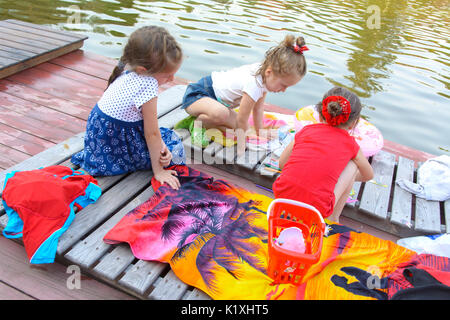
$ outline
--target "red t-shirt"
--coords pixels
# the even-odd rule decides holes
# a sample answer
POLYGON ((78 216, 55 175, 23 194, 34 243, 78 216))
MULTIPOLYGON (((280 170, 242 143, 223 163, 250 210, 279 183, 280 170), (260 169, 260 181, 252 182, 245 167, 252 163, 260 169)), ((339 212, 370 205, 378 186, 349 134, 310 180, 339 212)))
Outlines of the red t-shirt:
POLYGON ((312 205, 321 212, 323 217, 327 217, 332 214, 335 202, 334 189, 340 175, 350 160, 355 158, 359 150, 359 146, 354 139, 346 130, 331 126, 327 124, 319 123, 306 126, 296 134, 293 150, 290 157, 285 165, 279 178, 274 182, 273 187, 274 194, 276 198, 285 198, 300 201, 312 205))

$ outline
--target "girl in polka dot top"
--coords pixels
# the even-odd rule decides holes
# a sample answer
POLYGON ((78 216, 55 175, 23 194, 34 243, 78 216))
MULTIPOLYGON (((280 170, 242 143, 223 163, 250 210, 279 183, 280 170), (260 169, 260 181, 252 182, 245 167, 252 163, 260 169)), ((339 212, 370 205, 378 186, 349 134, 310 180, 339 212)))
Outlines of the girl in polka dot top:
POLYGON ((140 28, 132 33, 117 66, 114 70, 108 82, 108 86, 103 95, 91 112, 87 122, 86 134, 84 141, 84 149, 73 156, 71 161, 80 166, 93 176, 100 176, 117 175, 142 170, 152 169, 155 179, 162 183, 168 183, 171 187, 178 189, 180 184, 175 171, 164 169, 171 165, 185 163, 184 149, 180 138, 173 131, 166 128, 158 128, 157 109, 158 86, 173 80, 174 76, 182 63, 182 50, 176 41, 164 28, 153 26, 140 28))

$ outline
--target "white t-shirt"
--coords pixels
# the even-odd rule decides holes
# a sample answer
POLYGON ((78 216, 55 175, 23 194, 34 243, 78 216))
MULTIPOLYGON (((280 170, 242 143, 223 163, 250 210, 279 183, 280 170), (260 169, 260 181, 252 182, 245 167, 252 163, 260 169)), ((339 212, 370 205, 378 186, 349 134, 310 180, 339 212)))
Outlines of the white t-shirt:
POLYGON ((141 109, 142 105, 158 95, 158 83, 156 79, 150 76, 146 76, 140 75, 134 72, 129 71, 123 73, 109 86, 100 99, 97 104, 101 111, 110 116, 116 119, 128 122, 135 122, 143 119, 141 109))
POLYGON ((256 76, 255 75, 260 66, 259 62, 254 64, 244 65, 240 67, 225 71, 212 72, 211 76, 213 85, 214 92, 219 101, 225 103, 231 107, 239 106, 243 93, 247 93, 255 102, 260 99, 267 90, 260 75, 256 76))

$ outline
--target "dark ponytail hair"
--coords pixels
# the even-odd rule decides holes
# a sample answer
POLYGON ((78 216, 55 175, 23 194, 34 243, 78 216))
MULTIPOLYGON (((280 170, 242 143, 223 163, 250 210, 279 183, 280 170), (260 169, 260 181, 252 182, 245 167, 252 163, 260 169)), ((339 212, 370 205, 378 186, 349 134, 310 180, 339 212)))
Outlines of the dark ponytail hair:
MULTIPOLYGON (((351 108, 351 112, 348 119, 343 125, 354 122, 354 121, 359 119, 361 114, 362 106, 361 102, 357 95, 347 89, 340 87, 335 87, 326 92, 321 101, 316 105, 316 109, 322 118, 325 119, 322 111, 323 107, 323 101, 331 96, 340 96, 345 98, 350 104, 351 108)), ((339 116, 342 112, 342 107, 340 103, 336 101, 330 101, 327 105, 327 111, 333 118, 339 116)))
POLYGON ((108 86, 122 73, 126 65, 128 64, 134 67, 139 66, 145 67, 151 75, 174 67, 182 60, 182 52, 181 48, 173 36, 164 28, 156 26, 145 26, 138 29, 131 34, 129 40, 124 48, 123 53, 117 65, 114 69, 108 81, 108 86))

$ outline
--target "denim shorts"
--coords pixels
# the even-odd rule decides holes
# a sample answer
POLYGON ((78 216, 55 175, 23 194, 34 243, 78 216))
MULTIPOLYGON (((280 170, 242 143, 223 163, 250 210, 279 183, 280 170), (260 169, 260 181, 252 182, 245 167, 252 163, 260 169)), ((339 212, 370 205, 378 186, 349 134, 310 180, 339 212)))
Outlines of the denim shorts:
POLYGON ((211 76, 207 76, 202 78, 196 83, 192 83, 188 85, 185 94, 183 98, 182 107, 180 108, 185 109, 193 103, 198 100, 202 98, 207 97, 217 100, 213 89, 211 76))

